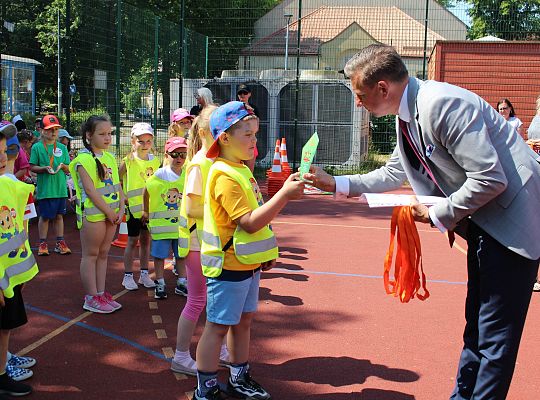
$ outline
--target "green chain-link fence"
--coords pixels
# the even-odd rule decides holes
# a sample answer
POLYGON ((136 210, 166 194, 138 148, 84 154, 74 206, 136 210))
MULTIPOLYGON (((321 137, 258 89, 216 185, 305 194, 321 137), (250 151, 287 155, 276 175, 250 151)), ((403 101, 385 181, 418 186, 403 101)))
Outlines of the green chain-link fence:
POLYGON ((267 168, 271 163, 276 138, 287 137, 289 160, 298 163, 301 146, 315 130, 322 140, 315 162, 341 173, 371 169, 382 163, 395 145, 395 123, 392 117, 372 118, 366 110, 355 107, 350 81, 341 73, 345 62, 360 49, 376 41, 393 45, 402 56, 412 76, 448 81, 477 92, 493 104, 501 97, 510 97, 526 129, 535 112, 535 102, 540 86, 536 71, 540 70, 539 54, 534 41, 540 37, 540 1, 478 0, 457 1, 415 0, 250 0, 225 0, 221 2, 206 0, 177 0, 149 1, 91 0, 87 2, 68 0, 30 0, 26 2, 2 2, 2 110, 24 115, 30 124, 35 113, 58 112, 57 60, 60 36, 61 117, 73 134, 90 113, 109 113, 117 130, 117 153, 120 158, 129 150, 129 129, 135 121, 149 121, 157 131, 157 149, 163 144, 171 110, 181 106, 190 110, 196 103, 194 93, 201 87, 209 87, 217 104, 235 99, 240 84, 247 84, 251 90, 250 104, 255 105, 260 119, 258 167, 267 168))

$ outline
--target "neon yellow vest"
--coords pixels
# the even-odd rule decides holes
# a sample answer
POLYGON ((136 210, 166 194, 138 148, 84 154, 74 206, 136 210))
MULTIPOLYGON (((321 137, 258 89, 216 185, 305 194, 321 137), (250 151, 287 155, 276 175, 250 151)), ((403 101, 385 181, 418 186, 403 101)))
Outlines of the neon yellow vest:
POLYGON ((104 151, 102 156, 99 159, 105 170, 105 178, 102 182, 98 176, 97 167, 96 163, 90 152, 86 151, 81 151, 76 158, 72 160, 69 166, 70 171, 75 187, 77 199, 76 203, 77 225, 80 230, 84 219, 90 222, 105 221, 106 217, 100 209, 96 207, 88 196, 81 205, 82 191, 79 176, 76 170, 79 164, 83 167, 92 180, 97 191, 102 197, 105 202, 116 212, 118 212, 121 186, 115 157, 110 153, 104 151))
MULTIPOLYGON (((189 252, 191 244, 191 233, 193 229, 197 228, 197 234, 200 240, 202 236, 203 226, 203 219, 201 218, 195 220, 195 221, 187 216, 186 207, 186 203, 184 200, 181 205, 180 214, 179 237, 179 257, 186 257, 189 252)), ((210 168, 212 165, 212 161, 204 156, 197 153, 186 168, 184 187, 186 186, 188 176, 192 166, 199 166, 201 171, 202 181, 202 192, 204 197, 206 182, 210 168)))
POLYGON ((0 228, 0 289, 5 297, 10 298, 14 296, 13 288, 30 280, 38 273, 38 267, 29 245, 27 234, 24 228, 24 216, 26 204, 30 193, 33 193, 34 187, 19 181, 15 181, 10 178, 4 176, 0 176, 0 228))
POLYGON ((153 240, 174 239, 178 239, 178 228, 183 187, 183 178, 181 175, 176 181, 168 181, 161 179, 154 175, 148 179, 146 186, 149 196, 149 220, 148 225, 151 236, 153 240))
POLYGON ((130 213, 136 218, 141 218, 143 209, 143 192, 146 182, 160 166, 160 161, 156 156, 151 160, 142 160, 136 157, 132 159, 125 157, 124 161, 126 168, 126 177, 124 181, 124 191, 128 200, 130 213))
MULTIPOLYGON (((253 234, 247 233, 238 226, 233 235, 233 246, 235 255, 240 262, 246 264, 255 264, 277 259, 278 255, 278 249, 276 238, 268 225, 253 234)), ((224 253, 223 248, 225 244, 221 242, 216 222, 210 208, 210 186, 207 186, 205 196, 203 230, 201 248, 201 261, 203 273, 206 277, 219 277, 224 266, 224 253)), ((215 161, 210 170, 207 182, 212 182, 215 174, 220 171, 234 179, 242 188, 247 195, 250 207, 254 210, 260 206, 255 195, 251 180, 255 179, 247 166, 235 167, 221 161, 215 161)))

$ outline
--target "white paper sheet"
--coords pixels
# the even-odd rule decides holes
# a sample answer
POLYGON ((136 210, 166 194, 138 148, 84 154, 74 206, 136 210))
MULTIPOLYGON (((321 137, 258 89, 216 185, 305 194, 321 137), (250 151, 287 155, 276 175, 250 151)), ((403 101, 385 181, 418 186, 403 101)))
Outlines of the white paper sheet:
MULTIPOLYGON (((388 207, 403 206, 407 206, 411 204, 411 199, 412 195, 406 194, 396 194, 374 193, 365 193, 360 197, 360 201, 368 204, 370 208, 388 207)), ((418 201, 422 204, 428 206, 433 205, 445 199, 444 198, 435 196, 417 196, 418 201)))

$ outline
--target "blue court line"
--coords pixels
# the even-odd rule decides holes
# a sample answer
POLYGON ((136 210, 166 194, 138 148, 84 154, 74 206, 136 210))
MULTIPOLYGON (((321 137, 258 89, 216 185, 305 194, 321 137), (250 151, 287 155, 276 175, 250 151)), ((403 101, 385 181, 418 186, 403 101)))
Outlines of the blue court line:
MULTIPOLYGON (((270 271, 279 271, 286 272, 292 274, 297 274, 306 273, 316 275, 338 276, 345 277, 350 277, 370 279, 383 279, 383 276, 377 275, 356 274, 352 273, 340 273, 328 271, 322 271, 300 270, 292 270, 281 268, 276 267, 270 271)), ((468 282, 459 281, 439 280, 435 280, 427 279, 427 282, 432 283, 437 283, 453 285, 466 285, 468 282)), ((123 256, 109 254, 108 258, 109 257, 116 258, 123 258, 123 256)), ((72 252, 75 254, 82 254, 79 252, 72 252)))
MULTIPOLYGON (((306 273, 316 275, 336 276, 349 277, 361 278, 372 279, 383 279, 383 276, 377 275, 356 274, 352 273, 342 273, 323 271, 300 270, 296 270, 292 271, 284 268, 274 268, 270 271, 280 271, 287 272, 291 274, 297 274, 306 273)), ((428 279, 425 281, 432 283, 438 283, 454 285, 466 285, 467 282, 458 281, 438 280, 432 280, 428 279)))
MULTIPOLYGON (((126 344, 144 352, 164 361, 171 361, 162 354, 157 352, 128 339, 103 329, 92 326, 81 322, 78 322, 73 325, 75 325, 93 332, 98 334, 118 341, 124 344, 126 344)), ((65 322, 71 321, 71 319, 62 316, 40 308, 33 306, 29 304, 25 304, 25 307, 30 310, 46 316, 65 322)))

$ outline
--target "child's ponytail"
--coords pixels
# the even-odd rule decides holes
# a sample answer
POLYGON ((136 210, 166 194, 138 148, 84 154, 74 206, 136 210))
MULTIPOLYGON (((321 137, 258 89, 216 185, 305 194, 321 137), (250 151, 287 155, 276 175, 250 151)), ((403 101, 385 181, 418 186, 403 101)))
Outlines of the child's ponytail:
POLYGON ((202 136, 211 135, 210 128, 210 117, 212 113, 218 107, 214 105, 209 105, 204 108, 201 112, 195 119, 193 124, 190 130, 188 141, 188 150, 187 161, 190 161, 195 155, 202 147, 202 136))
POLYGON ((86 134, 89 133, 91 137, 94 134, 97 124, 101 122, 110 122, 109 117, 105 115, 99 116, 94 115, 89 117, 85 123, 81 127, 81 134, 84 147, 91 153, 96 163, 97 173, 100 180, 103 181, 106 175, 105 170, 102 164, 95 154, 91 146, 88 142, 86 134))

